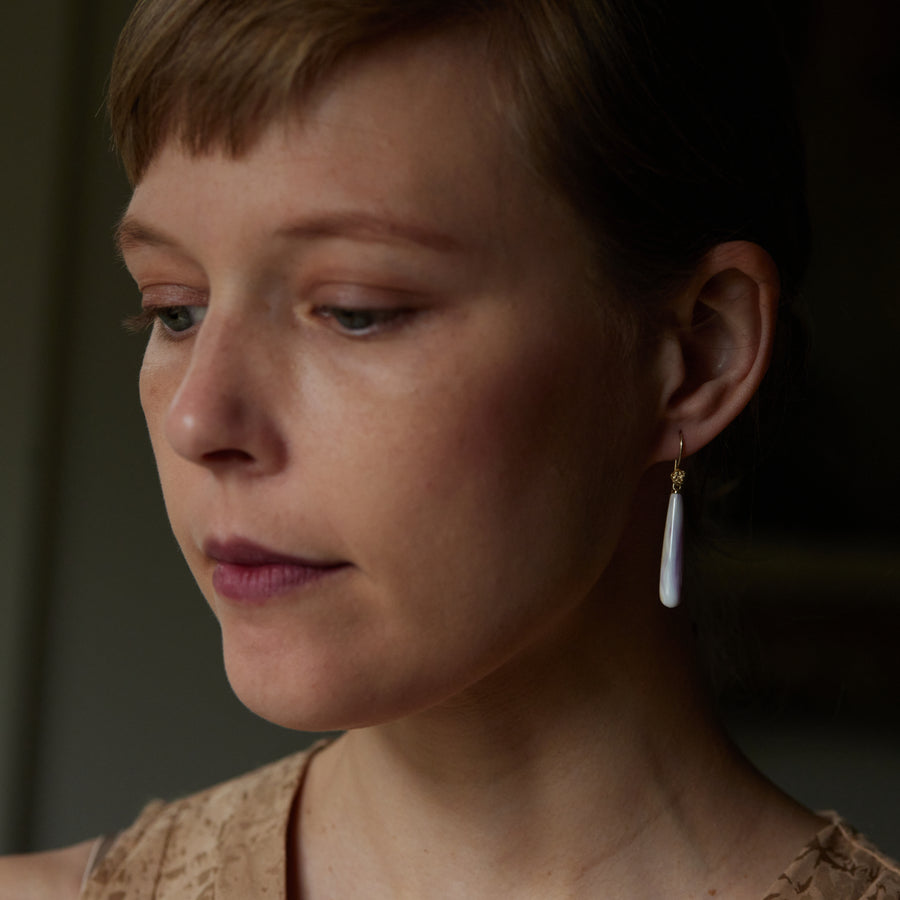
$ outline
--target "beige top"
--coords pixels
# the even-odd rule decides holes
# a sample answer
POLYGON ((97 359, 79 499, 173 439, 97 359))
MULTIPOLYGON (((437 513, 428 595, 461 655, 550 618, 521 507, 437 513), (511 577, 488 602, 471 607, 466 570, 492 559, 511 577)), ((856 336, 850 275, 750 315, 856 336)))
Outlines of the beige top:
MULTIPOLYGON (((170 803, 155 802, 146 807, 135 823, 118 837, 87 879, 80 900, 247 900, 251 898, 286 900, 285 887, 287 831, 291 809, 314 749, 287 758, 187 798, 170 803)), ((813 838, 760 900, 900 900, 900 867, 879 853, 838 817, 831 814, 832 821, 813 838)))

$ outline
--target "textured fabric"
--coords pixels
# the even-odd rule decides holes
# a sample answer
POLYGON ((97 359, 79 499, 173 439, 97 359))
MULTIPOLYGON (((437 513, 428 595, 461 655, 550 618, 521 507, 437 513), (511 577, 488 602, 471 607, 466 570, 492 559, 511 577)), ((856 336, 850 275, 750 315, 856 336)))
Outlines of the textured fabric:
POLYGON ((832 823, 818 833, 802 852, 779 878, 764 900, 890 900, 900 900, 900 867, 869 844, 853 829, 832 813, 827 813, 832 823))
POLYGON ((121 834, 100 862, 81 893, 81 900, 249 900, 255 898, 286 900, 286 840, 291 807, 312 751, 306 751, 168 805, 157 801, 146 807, 134 824, 121 834))
MULTIPOLYGON (((132 826, 121 834, 90 876, 80 897, 86 900, 286 900, 286 842, 291 809, 314 748, 171 804, 156 802, 147 807, 132 826)), ((900 868, 877 851, 834 814, 831 821, 807 845, 761 900, 900 900, 900 868)))

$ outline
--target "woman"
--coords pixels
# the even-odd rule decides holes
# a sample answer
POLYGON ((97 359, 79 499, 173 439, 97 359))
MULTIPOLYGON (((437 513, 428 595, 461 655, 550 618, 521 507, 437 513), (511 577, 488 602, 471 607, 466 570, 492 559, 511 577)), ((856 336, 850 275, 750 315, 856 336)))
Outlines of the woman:
POLYGON ((272 721, 298 730, 347 730, 339 740, 180 802, 151 805, 124 834, 0 868, 0 894, 85 898, 408 897, 900 897, 900 872, 838 821, 826 821, 781 794, 738 756, 713 719, 693 657, 688 597, 680 601, 678 496, 702 470, 694 456, 720 437, 757 393, 774 349, 778 308, 798 288, 805 248, 801 171, 776 56, 759 11, 688 2, 397 2, 148 0, 138 5, 116 51, 110 102, 114 134, 136 191, 117 231, 121 252, 143 298, 138 323, 152 327, 139 386, 172 526, 190 567, 221 625, 228 680, 247 707, 272 721))

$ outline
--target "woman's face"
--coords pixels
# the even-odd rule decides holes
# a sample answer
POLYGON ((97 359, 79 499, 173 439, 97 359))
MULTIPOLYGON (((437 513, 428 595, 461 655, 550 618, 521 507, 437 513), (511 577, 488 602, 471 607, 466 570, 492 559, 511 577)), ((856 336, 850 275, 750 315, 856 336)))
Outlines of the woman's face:
POLYGON ((586 599, 615 549, 635 486, 646 465, 659 391, 651 370, 615 351, 618 318, 584 276, 588 256, 567 211, 528 173, 490 102, 486 70, 472 54, 450 40, 379 52, 348 68, 292 121, 275 123, 244 156, 185 154, 175 141, 164 145, 136 190, 120 233, 123 252, 148 309, 158 309, 141 373, 141 395, 173 530, 196 579, 221 624, 227 672, 238 695, 253 711, 289 727, 320 729, 369 724, 438 705, 540 644, 586 599))

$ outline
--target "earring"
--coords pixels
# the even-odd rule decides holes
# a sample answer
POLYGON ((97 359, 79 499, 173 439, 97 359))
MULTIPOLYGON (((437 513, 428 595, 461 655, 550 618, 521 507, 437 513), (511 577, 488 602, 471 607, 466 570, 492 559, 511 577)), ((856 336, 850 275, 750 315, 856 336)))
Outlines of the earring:
POLYGON ((679 432, 680 442, 678 456, 671 474, 672 489, 669 500, 663 542, 659 583, 659 594, 662 604, 668 608, 678 607, 680 601, 682 578, 682 561, 683 501, 681 493, 685 478, 685 472, 681 467, 684 444, 683 434, 679 432))

